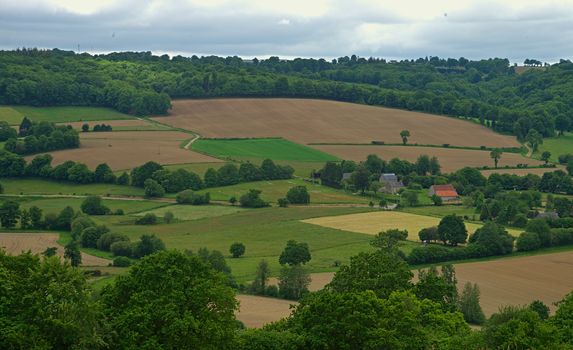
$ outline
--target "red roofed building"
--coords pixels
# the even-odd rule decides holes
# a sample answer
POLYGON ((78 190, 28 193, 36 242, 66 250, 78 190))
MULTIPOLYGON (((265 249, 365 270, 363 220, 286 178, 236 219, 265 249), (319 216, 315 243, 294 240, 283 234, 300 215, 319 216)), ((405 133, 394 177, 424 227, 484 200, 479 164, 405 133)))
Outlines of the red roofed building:
POLYGON ((459 196, 456 190, 452 185, 448 184, 446 185, 434 185, 430 187, 428 195, 431 196, 435 195, 441 198, 443 202, 447 202, 458 201, 460 197, 459 196))

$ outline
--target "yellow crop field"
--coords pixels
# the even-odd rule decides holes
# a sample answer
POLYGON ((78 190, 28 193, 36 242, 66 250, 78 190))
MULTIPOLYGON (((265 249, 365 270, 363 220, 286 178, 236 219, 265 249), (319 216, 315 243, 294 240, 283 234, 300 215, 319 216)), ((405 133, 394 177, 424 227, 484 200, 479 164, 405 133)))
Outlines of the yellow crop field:
MULTIPOLYGON (((374 235, 382 231, 393 229, 408 230, 408 240, 415 241, 419 241, 418 233, 421 229, 439 225, 440 218, 393 211, 380 211, 374 212, 335 216, 323 217, 302 220, 302 222, 341 230, 374 235)), ((483 225, 466 222, 466 226, 470 234, 474 232, 483 225)), ((518 230, 508 229, 509 234, 517 236, 522 232, 518 230)))

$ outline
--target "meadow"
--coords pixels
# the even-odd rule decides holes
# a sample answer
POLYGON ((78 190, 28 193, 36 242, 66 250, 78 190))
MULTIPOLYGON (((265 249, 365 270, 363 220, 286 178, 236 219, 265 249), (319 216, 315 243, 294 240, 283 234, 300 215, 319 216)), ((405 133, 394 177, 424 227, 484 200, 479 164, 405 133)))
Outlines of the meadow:
POLYGON ((122 119, 120 120, 100 120, 77 122, 72 122, 62 123, 60 124, 71 125, 75 130, 81 131, 84 124, 88 124, 90 131, 91 131, 95 125, 103 124, 110 125, 114 131, 164 131, 172 129, 160 124, 148 121, 144 119, 122 119))
POLYGON ((97 120, 99 121, 108 120, 133 119, 133 117, 109 108, 97 107, 42 107, 20 106, 4 106, 0 108, 0 120, 5 120, 14 125, 18 125, 25 116, 34 121, 48 121, 56 123, 97 120))
POLYGON ((237 206, 219 205, 203 205, 199 206, 185 205, 168 205, 147 211, 143 211, 136 214, 138 217, 150 213, 154 214, 159 217, 163 217, 165 213, 170 212, 173 214, 176 221, 187 221, 232 214, 247 210, 237 206))
POLYGON ((261 198, 271 203, 275 204, 279 198, 284 198, 289 189, 296 186, 306 186, 310 196, 311 204, 368 204, 371 199, 367 197, 356 195, 328 187, 308 182, 296 178, 294 179, 284 180, 262 181, 245 183, 229 186, 209 188, 199 191, 199 193, 209 192, 212 200, 221 201, 227 201, 232 197, 239 199, 241 195, 245 194, 251 189, 257 189, 262 191, 261 198))
POLYGON ((539 158, 544 151, 548 151, 552 154, 550 159, 553 163, 558 161, 558 156, 560 155, 573 153, 573 133, 568 132, 562 136, 558 136, 550 138, 544 138, 543 143, 539 147, 539 151, 534 154, 534 157, 539 158))
MULTIPOLYGON (((415 241, 419 241, 418 233, 421 229, 439 225, 440 219, 436 217, 427 216, 394 211, 378 211, 378 212, 354 214, 329 217, 314 218, 305 220, 303 222, 316 225, 342 230, 367 234, 374 235, 382 231, 396 228, 408 231, 408 240, 415 241)), ((483 225, 466 222, 465 224, 469 234, 473 233, 483 225)), ((509 233, 517 238, 521 232, 520 230, 508 229, 509 233)))
POLYGON ((316 162, 339 161, 340 159, 323 152, 280 138, 260 138, 256 139, 200 139, 193 143, 192 149, 218 158, 229 159, 265 159, 294 161, 305 162, 316 162))
POLYGON ((76 184, 68 182, 60 182, 49 180, 26 178, 3 178, 0 182, 4 187, 4 194, 18 195, 22 194, 31 195, 90 195, 113 196, 144 196, 144 190, 138 187, 110 184, 76 184))

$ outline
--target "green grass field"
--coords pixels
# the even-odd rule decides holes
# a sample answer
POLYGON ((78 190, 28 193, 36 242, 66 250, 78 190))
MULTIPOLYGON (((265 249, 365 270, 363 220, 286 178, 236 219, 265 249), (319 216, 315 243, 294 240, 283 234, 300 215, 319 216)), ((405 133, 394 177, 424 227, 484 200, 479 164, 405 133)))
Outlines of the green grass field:
POLYGON ((143 196, 144 192, 142 188, 130 186, 125 186, 110 184, 91 184, 83 185, 39 179, 25 179, 3 178, 0 181, 4 187, 4 193, 9 194, 56 195, 60 194, 73 195, 100 195, 105 196, 109 195, 122 196, 143 196))
MULTIPOLYGON (((33 206, 36 206, 40 208, 46 213, 57 213, 67 206, 71 206, 75 210, 79 210, 84 199, 80 198, 53 198, 31 197, 0 197, 0 203, 10 200, 19 202, 22 209, 28 209, 33 206)), ((139 200, 132 200, 128 201, 124 200, 108 200, 104 199, 102 203, 114 211, 121 208, 127 214, 136 213, 144 211, 148 211, 152 209, 167 205, 167 203, 139 200)), ((98 216, 93 218, 98 220, 98 216)))
POLYGON ((234 195, 237 199, 251 189, 258 189, 262 191, 261 196, 264 200, 268 201, 274 204, 280 198, 284 198, 288 190, 295 186, 306 186, 310 196, 311 204, 346 203, 368 204, 371 198, 350 194, 343 191, 324 186, 312 184, 299 179, 292 179, 288 180, 264 181, 245 183, 222 187, 210 188, 200 191, 200 193, 209 192, 212 200, 227 201, 234 195))
MULTIPOLYGON (((372 236, 321 227, 300 222, 299 220, 313 217, 363 212, 369 208, 310 208, 292 207, 290 208, 272 208, 245 210, 232 214, 176 223, 147 226, 125 225, 126 217, 114 216, 101 217, 102 222, 115 232, 120 232, 135 240, 145 233, 155 234, 161 238, 169 249, 189 249, 196 251, 202 247, 219 250, 227 257, 227 261, 237 279, 243 282, 253 278, 257 265, 262 258, 269 262, 273 275, 278 275, 279 270, 278 257, 289 239, 307 242, 311 249, 312 259, 308 265, 310 272, 335 271, 334 262, 338 260, 342 262, 348 262, 349 258, 359 252, 373 249, 369 244, 372 236), (243 257, 236 259, 229 258, 229 247, 234 242, 243 242, 246 246, 246 252, 243 257)), ((405 250, 411 249, 410 243, 406 243, 405 250)))
MULTIPOLYGON (((283 165, 289 165, 295 169, 295 176, 308 178, 312 170, 319 170, 323 168, 326 162, 310 162, 288 161, 280 160, 275 162, 276 164, 283 165)), ((181 168, 197 174, 202 177, 203 177, 208 168, 213 168, 216 170, 227 163, 221 162, 217 163, 192 163, 184 164, 164 165, 164 168, 174 171, 181 168)), ((262 161, 261 159, 252 159, 253 164, 259 165, 262 161)), ((229 161, 228 163, 232 163, 239 167, 241 163, 229 161)), ((123 172, 117 172, 118 175, 123 172)))
POLYGON ((323 152, 279 138, 269 138, 267 139, 245 139, 235 140, 213 139, 201 139, 196 141, 193 145, 193 150, 208 154, 218 158, 227 159, 238 159, 245 160, 269 158, 275 160, 280 160, 317 162, 338 161, 338 158, 323 152))
POLYGON ((23 115, 12 107, 4 106, 0 106, 0 121, 5 121, 9 123, 11 125, 19 125, 22 119, 23 119, 23 115))
POLYGON ((0 120, 5 120, 14 125, 19 124, 24 116, 28 117, 34 121, 48 121, 56 123, 63 122, 101 120, 132 119, 132 117, 109 108, 95 107, 41 107, 19 106, 4 106, 0 108, 0 120))
POLYGON ((185 221, 203 219, 203 218, 214 217, 232 214, 246 210, 237 206, 209 205, 194 206, 192 205, 170 205, 138 213, 137 216, 142 216, 148 213, 152 213, 162 218, 166 212, 173 212, 175 220, 185 221))
POLYGON ((545 138, 542 145, 539 146, 539 151, 534 154, 534 157, 539 159, 544 151, 549 151, 551 154, 551 162, 558 162, 558 156, 564 154, 573 153, 573 133, 565 133, 565 135, 563 136, 549 138, 545 138))

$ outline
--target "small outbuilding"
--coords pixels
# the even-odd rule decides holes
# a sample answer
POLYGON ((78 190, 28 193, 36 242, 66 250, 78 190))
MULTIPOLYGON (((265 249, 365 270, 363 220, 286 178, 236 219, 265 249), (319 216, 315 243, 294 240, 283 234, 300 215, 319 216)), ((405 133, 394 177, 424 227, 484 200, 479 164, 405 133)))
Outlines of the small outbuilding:
POLYGON ((428 194, 431 197, 435 195, 441 198, 443 202, 450 202, 459 201, 460 197, 453 185, 449 184, 444 185, 434 185, 430 187, 428 194))
POLYGON ((550 212, 541 212, 536 215, 536 218, 541 219, 547 219, 554 220, 559 219, 559 217, 558 213, 553 211, 548 211, 550 212))

